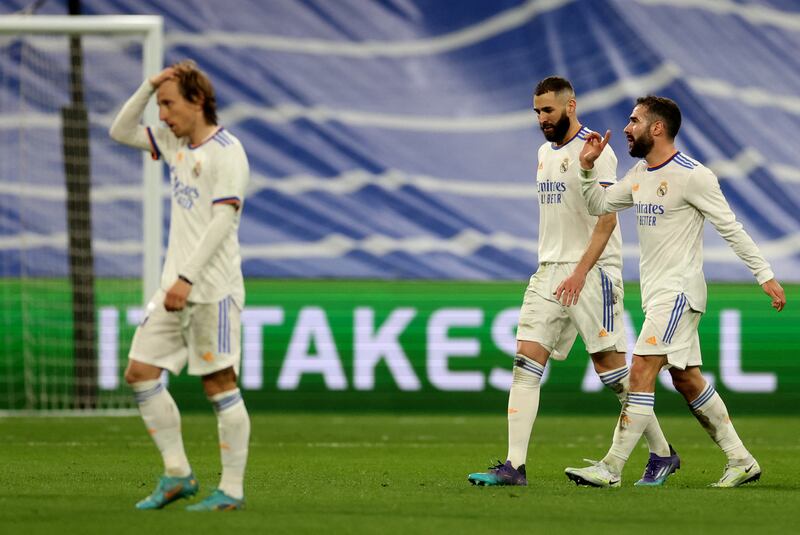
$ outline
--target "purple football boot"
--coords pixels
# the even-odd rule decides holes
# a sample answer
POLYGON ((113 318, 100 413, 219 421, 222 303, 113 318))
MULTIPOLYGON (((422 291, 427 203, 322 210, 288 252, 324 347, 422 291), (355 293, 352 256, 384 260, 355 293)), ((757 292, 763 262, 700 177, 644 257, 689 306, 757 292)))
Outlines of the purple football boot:
POLYGON ((663 486, 669 476, 675 472, 680 468, 680 458, 670 444, 670 456, 661 457, 651 452, 646 466, 642 478, 633 485, 637 486, 663 486))
POLYGON ((510 459, 504 463, 498 461, 497 465, 490 467, 488 472, 480 473, 472 473, 468 475, 468 479, 471 484, 481 486, 495 486, 504 485, 527 486, 525 465, 520 465, 517 469, 513 468, 510 459))

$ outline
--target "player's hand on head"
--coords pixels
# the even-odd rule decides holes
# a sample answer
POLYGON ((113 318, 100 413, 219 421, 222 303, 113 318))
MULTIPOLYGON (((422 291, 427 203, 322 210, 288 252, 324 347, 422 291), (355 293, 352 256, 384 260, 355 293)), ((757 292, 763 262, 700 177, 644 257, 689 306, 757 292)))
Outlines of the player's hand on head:
POLYGON ((771 306, 778 311, 782 311, 786 304, 786 299, 784 290, 774 277, 761 285, 765 293, 772 298, 771 306))
POLYGON ((611 136, 611 131, 607 129, 605 136, 601 137, 597 132, 590 132, 586 137, 585 142, 579 157, 582 168, 587 169, 593 168, 594 163, 600 155, 609 141, 611 136))
POLYGON ((149 78, 150 83, 156 88, 157 88, 164 82, 172 78, 175 74, 175 69, 172 67, 167 67, 157 74, 149 78))
POLYGON ((571 306, 578 303, 579 296, 585 283, 585 275, 575 272, 561 282, 554 293, 557 300, 564 306, 571 306))
POLYGON ((192 288, 192 285, 182 279, 178 279, 167 292, 165 297, 164 304, 166 310, 170 312, 180 311, 185 308, 189 294, 192 288))

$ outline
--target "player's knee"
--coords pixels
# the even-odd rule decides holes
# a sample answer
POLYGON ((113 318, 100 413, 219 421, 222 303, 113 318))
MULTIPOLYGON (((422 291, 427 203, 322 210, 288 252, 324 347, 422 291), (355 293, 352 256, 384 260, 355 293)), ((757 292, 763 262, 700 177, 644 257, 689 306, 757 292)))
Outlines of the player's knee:
POLYGON ((211 397, 222 392, 225 392, 236 388, 236 374, 233 368, 230 367, 202 377, 203 388, 207 396, 211 397))
POLYGON ((634 356, 630 374, 630 392, 653 392, 657 375, 660 370, 663 363, 661 357, 644 357, 634 356))
POLYGON ((140 381, 139 377, 133 372, 129 369, 125 371, 124 378, 127 384, 130 385, 140 381))
POLYGON ((670 372, 672 379, 673 385, 680 394, 687 400, 693 400, 700 394, 705 387, 706 382, 700 373, 695 374, 682 370, 671 369, 670 372))
POLYGON ((146 381, 159 379, 161 375, 162 371, 160 368, 131 361, 124 373, 124 378, 127 384, 131 385, 135 383, 146 381))
POLYGON ((690 386, 690 382, 686 378, 681 376, 677 376, 673 374, 672 377, 672 381, 673 385, 679 393, 685 396, 690 386))
POLYGON ((538 362, 545 361, 549 356, 550 352, 540 344, 538 342, 518 340, 517 343, 517 354, 527 358, 538 362))
POLYGON ((528 389, 538 388, 545 371, 545 366, 534 360, 520 355, 515 358, 512 374, 512 388, 516 387, 520 387, 528 389))
POLYGON ((599 374, 607 371, 614 370, 627 366, 627 362, 625 358, 625 354, 614 350, 602 351, 590 355, 595 369, 599 374))

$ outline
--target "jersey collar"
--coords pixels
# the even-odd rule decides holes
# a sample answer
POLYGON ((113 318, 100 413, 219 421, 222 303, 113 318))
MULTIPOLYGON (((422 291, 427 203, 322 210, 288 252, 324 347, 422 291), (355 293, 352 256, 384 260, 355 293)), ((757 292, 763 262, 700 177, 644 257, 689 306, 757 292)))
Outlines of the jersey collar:
POLYGON ((662 163, 656 166, 652 167, 648 167, 646 170, 650 172, 657 170, 665 166, 673 160, 674 158, 680 154, 680 151, 677 151, 665 161, 662 163))
POLYGON ((573 136, 567 141, 563 144, 559 146, 555 145, 555 143, 551 143, 552 150, 560 150, 565 147, 575 139, 578 138, 582 140, 585 139, 587 132, 588 134, 588 129, 581 125, 581 126, 574 136, 573 136))
POLYGON ((196 145, 188 144, 188 149, 193 150, 199 148, 207 143, 225 129, 220 126, 210 135, 203 141, 196 145))

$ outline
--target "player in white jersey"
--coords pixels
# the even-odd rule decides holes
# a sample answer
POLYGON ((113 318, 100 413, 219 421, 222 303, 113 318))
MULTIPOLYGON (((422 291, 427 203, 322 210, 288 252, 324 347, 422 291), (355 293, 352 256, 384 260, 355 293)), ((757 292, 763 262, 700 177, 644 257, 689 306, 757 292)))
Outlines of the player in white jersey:
MULTIPOLYGON (((517 332, 518 342, 508 406, 508 452, 506 462, 499 462, 487 472, 469 474, 468 481, 478 485, 526 485, 526 458, 532 428, 538 411, 540 383, 549 358, 566 358, 579 332, 602 381, 624 401, 628 391, 629 371, 625 360, 626 342, 622 318, 623 302, 621 239, 615 214, 598 217, 590 215, 581 196, 578 157, 589 131, 577 119, 575 93, 569 81, 559 77, 547 77, 536 86, 533 105, 546 141, 538 150, 537 186, 540 216, 539 233, 539 268, 531 278, 522 304, 517 332)), ((654 418, 645 433, 652 453, 645 475, 655 461, 677 467, 679 461, 654 418)), ((601 175, 611 181, 615 180, 617 159, 609 149, 598 160, 601 175)))
POLYGON ((577 483, 595 486, 618 486, 623 465, 653 416, 655 381, 662 367, 668 367, 675 387, 685 397, 691 411, 728 458, 722 477, 713 486, 734 487, 760 479, 761 467, 736 434, 723 401, 699 371, 702 363, 697 327, 706 307, 706 284, 702 269, 703 259, 702 243, 704 222, 707 218, 751 271, 778 311, 787 303, 784 292, 757 246, 736 219, 721 191, 717 177, 706 167, 675 149, 674 139, 680 129, 681 115, 678 106, 668 98, 648 96, 638 99, 625 131, 631 156, 644 158, 617 184, 604 190, 596 182, 595 163, 608 143, 610 131, 602 139, 595 133, 589 135, 580 155, 583 195, 592 214, 608 214, 635 206, 641 253, 640 272, 645 321, 634 351, 628 399, 623 405, 610 450, 602 460, 586 468, 566 468, 567 476, 577 483))
POLYGON ((188 374, 201 376, 203 387, 217 414, 222 470, 220 485, 205 499, 187 508, 196 511, 241 509, 243 505, 243 479, 249 444, 250 420, 236 382, 240 358, 240 312, 245 302, 238 238, 238 229, 249 169, 246 155, 239 140, 217 125, 215 92, 209 78, 190 60, 169 67, 143 83, 122 108, 111 127, 110 136, 120 143, 151 152, 154 158, 166 161, 170 172, 171 208, 169 242, 159 290, 148 304, 145 317, 134 335, 125 376, 133 390, 143 419, 163 458, 165 471, 153 493, 135 505, 139 509, 159 509, 180 498, 189 498, 199 490, 183 447, 179 410, 160 380, 163 369, 178 375, 188 362, 188 374), (145 127, 138 123, 152 94, 157 93, 159 116, 168 128, 145 127))

